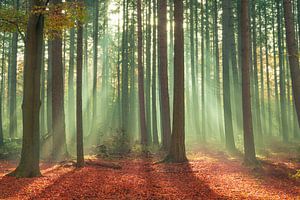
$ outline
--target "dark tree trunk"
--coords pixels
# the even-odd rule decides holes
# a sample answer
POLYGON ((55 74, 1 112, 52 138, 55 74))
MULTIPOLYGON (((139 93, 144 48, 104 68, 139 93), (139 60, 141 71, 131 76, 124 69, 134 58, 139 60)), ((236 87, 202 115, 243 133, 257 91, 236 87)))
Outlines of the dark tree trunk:
POLYGON ((286 103, 286 90, 284 82, 285 82, 284 73, 283 58, 284 60, 283 53, 282 36, 282 32, 281 5, 279 0, 277 2, 276 0, 277 12, 277 22, 278 26, 277 30, 278 30, 277 34, 277 38, 279 57, 279 67, 280 73, 279 71, 280 78, 279 76, 280 96, 280 100, 281 118, 281 130, 283 141, 286 142, 288 141, 287 126, 287 122, 286 103))
POLYGON ((165 160, 169 162, 174 162, 178 163, 187 161, 185 147, 185 122, 184 83, 184 43, 183 20, 183 0, 174 0, 174 12, 175 28, 174 33, 175 31, 174 39, 175 37, 174 46, 174 93, 173 128, 170 147, 168 154, 165 160))
POLYGON ((223 58, 223 94, 224 112, 225 134, 226 148, 230 151, 235 151, 236 149, 235 145, 233 132, 232 117, 230 93, 230 78, 229 74, 230 70, 230 55, 228 49, 230 49, 230 35, 229 37, 230 31, 229 29, 230 25, 230 18, 231 0, 225 0, 222 2, 223 14, 223 49, 222 47, 223 54, 222 52, 223 58))
POLYGON ((143 41, 142 34, 142 25, 141 6, 141 0, 137 0, 137 8, 138 28, 138 83, 139 103, 139 115, 141 140, 141 144, 144 146, 148 144, 147 137, 147 128, 146 124, 145 107, 144 87, 144 73, 142 57, 143 53, 143 46, 142 39, 143 41))
POLYGON ((242 94, 243 116, 244 138, 244 153, 245 151, 244 159, 246 164, 252 164, 256 163, 254 141, 252 123, 251 103, 250 84, 250 53, 251 55, 250 48, 250 36, 249 25, 250 23, 248 10, 249 4, 248 0, 243 0, 241 4, 241 13, 242 47, 242 94))
MULTIPOLYGON (((9 174, 17 177, 33 177, 40 176, 39 161, 39 152, 40 154, 39 145, 40 141, 39 122, 40 100, 40 74, 42 62, 43 29, 44 25, 44 19, 43 15, 37 14, 31 14, 29 18, 26 32, 25 53, 24 81, 23 100, 22 108, 23 110, 23 139, 22 146, 21 159, 19 164, 15 171, 9 174)), ((36 6, 42 6, 43 1, 37 0, 30 0, 30 9, 36 6)))
POLYGON ((253 72, 254 78, 253 76, 254 82, 254 98, 255 110, 256 116, 255 114, 256 133, 258 137, 257 140, 257 145, 261 147, 263 143, 262 140, 262 132, 261 117, 260 113, 261 113, 259 96, 259 92, 258 73, 257 52, 257 38, 256 29, 257 25, 256 20, 256 0, 253 0, 252 3, 252 8, 251 12, 252 16, 252 22, 253 30, 252 34, 253 44, 253 56, 252 54, 253 62, 253 72))
POLYGON ((169 149, 171 132, 170 117, 169 93, 168 90, 168 68, 167 45, 167 0, 161 0, 159 1, 158 2, 158 38, 159 44, 158 42, 159 54, 159 77, 160 81, 159 81, 161 101, 161 114, 162 134, 162 148, 166 150, 169 149))
POLYGON ((298 125, 300 125, 300 74, 299 63, 298 54, 299 54, 296 40, 295 35, 295 30, 293 21, 292 8, 291 0, 285 0, 283 1, 284 11, 285 24, 286 32, 286 40, 289 58, 290 71, 291 75, 292 81, 293 96, 298 119, 298 125))
POLYGON ((154 145, 158 145, 159 143, 158 138, 157 119, 157 106, 156 102, 157 92, 157 49, 157 27, 156 23, 157 13, 157 1, 155 0, 153 2, 153 32, 152 45, 153 43, 152 52, 152 125, 153 139, 153 143, 154 145))
MULTIPOLYGON (((83 132, 82 101, 82 75, 83 55, 83 29, 82 22, 78 22, 77 35, 77 55, 76 59, 77 63, 77 69, 76 90, 76 119, 77 139, 77 167, 83 167, 84 165, 84 160, 83 139, 83 132)), ((84 5, 83 0, 79 0, 80 4, 81 2, 83 7, 84 5)))
MULTIPOLYGON (((57 37, 53 39, 52 44, 52 59, 52 75, 52 130, 53 140, 52 147, 53 147, 52 151, 52 155, 53 159, 59 161, 64 159, 67 155, 66 139, 65 126, 64 100, 64 74, 62 58, 62 34, 57 31, 57 37)), ((57 5, 61 3, 61 0, 53 0, 53 5, 57 5)), ((61 13, 57 13, 58 15, 61 13)))

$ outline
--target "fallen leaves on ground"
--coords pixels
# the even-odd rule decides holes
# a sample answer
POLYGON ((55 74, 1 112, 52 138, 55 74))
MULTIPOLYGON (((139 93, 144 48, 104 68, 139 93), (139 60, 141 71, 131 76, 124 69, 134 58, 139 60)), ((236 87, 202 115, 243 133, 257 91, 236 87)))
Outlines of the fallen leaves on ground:
MULTIPOLYGON (((0 199, 206 199, 296 199, 300 199, 300 182, 292 178, 290 174, 299 169, 299 165, 294 163, 282 162, 267 160, 263 161, 259 169, 243 166, 241 159, 232 159, 223 153, 213 152, 203 152, 201 153, 193 153, 192 158, 189 163, 181 164, 152 164, 160 158, 128 158, 120 160, 113 160, 121 168, 113 168, 107 167, 97 164, 87 165, 83 168, 77 169, 71 165, 57 165, 49 163, 42 163, 41 166, 43 176, 38 178, 24 179, 17 179, 13 177, 3 176, 16 167, 17 162, 0 161, 0 199)), ((104 162, 100 160, 93 160, 94 163, 104 162)))

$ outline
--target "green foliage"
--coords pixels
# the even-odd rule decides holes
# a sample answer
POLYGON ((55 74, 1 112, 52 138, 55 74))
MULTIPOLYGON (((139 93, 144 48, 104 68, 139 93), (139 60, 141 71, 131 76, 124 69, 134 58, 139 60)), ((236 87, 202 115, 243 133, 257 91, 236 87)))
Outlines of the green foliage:
POLYGON ((0 31, 5 32, 14 32, 18 31, 20 32, 24 32, 28 19, 28 15, 23 11, 19 11, 11 7, 3 7, 1 8, 0 9, 0 31))
MULTIPOLYGON (((41 6, 37 6, 32 10, 31 14, 44 15, 45 19, 45 27, 44 31, 46 36, 50 38, 61 37, 63 32, 64 31, 76 27, 77 23, 85 23, 87 16, 87 14, 85 6, 78 2, 66 2, 59 4, 55 5, 41 6)), ((12 7, 4 7, 0 9, 0 31, 5 32, 14 32, 18 31, 20 33, 26 32, 25 31, 29 16, 29 14, 27 14, 23 11, 19 11, 12 7)))
POLYGON ((64 3, 53 5, 48 6, 46 9, 38 9, 38 12, 42 12, 45 16, 45 32, 50 38, 61 37, 63 31, 76 27, 77 23, 82 23, 87 20, 86 19, 86 15, 87 16, 85 7, 80 3, 76 2, 64 2, 64 3))

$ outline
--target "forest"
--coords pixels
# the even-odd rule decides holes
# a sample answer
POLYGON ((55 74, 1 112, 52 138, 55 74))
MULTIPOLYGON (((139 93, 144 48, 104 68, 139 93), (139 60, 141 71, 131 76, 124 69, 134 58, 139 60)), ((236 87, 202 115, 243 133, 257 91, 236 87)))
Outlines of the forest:
POLYGON ((0 199, 264 199, 300 199, 300 70, 299 61, 300 31, 300 0, 0 0, 0 199))

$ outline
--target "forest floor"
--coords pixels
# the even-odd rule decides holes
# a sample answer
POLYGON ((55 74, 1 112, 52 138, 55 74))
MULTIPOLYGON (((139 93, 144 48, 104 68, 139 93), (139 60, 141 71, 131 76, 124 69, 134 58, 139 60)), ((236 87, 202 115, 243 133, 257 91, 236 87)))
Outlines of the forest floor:
POLYGON ((242 158, 239 156, 232 157, 220 151, 215 151, 204 149, 188 153, 189 163, 183 164, 154 164, 159 158, 154 155, 147 158, 136 156, 106 161, 95 159, 91 162, 115 163, 116 166, 121 166, 121 169, 106 167, 95 165, 88 165, 82 169, 77 169, 70 164, 61 164, 41 163, 41 169, 43 176, 38 178, 24 179, 18 179, 4 175, 16 168, 17 161, 0 161, 0 199, 118 199, 231 199, 300 199, 300 181, 293 176, 300 167, 299 161, 278 156, 271 158, 265 158, 261 159, 261 167, 257 168, 246 167, 242 163, 242 158))

